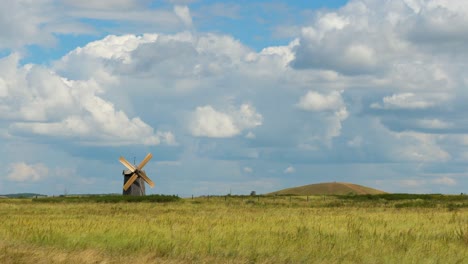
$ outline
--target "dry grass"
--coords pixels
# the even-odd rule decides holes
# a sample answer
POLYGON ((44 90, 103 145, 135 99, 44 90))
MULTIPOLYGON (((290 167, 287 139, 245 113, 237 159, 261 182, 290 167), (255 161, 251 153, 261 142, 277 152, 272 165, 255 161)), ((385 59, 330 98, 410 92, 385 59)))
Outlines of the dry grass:
POLYGON ((75 250, 71 251, 52 247, 40 246, 34 246, 26 244, 8 243, 0 243, 0 263, 4 264, 21 263, 50 264, 67 263, 72 264, 119 263, 150 263, 173 264, 187 263, 183 260, 159 258, 151 254, 143 254, 127 256, 115 255, 109 255, 104 252, 91 249, 81 250, 75 250))
POLYGON ((451 211, 443 207, 399 209, 389 206, 361 207, 351 206, 332 208, 312 206, 334 202, 334 197, 316 197, 308 202, 297 199, 290 202, 286 199, 282 200, 231 199, 218 198, 190 200, 168 204, 140 203, 102 204, 91 203, 75 204, 39 204, 26 201, 20 202, 13 201, 0 203, 0 263, 219 263, 463 263, 468 257, 468 211, 462 208, 451 211))

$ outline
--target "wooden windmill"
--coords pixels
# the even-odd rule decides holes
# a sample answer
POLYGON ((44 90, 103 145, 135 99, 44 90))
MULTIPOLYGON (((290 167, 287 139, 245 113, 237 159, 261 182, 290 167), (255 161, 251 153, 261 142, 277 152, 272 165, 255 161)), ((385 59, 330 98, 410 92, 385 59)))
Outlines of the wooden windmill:
POLYGON ((144 182, 148 183, 149 187, 154 187, 154 183, 146 174, 143 168, 149 161, 152 157, 152 153, 148 153, 141 163, 137 166, 133 165, 125 159, 122 155, 119 160, 128 170, 123 171, 124 178, 123 195, 145 196, 145 187, 144 182))

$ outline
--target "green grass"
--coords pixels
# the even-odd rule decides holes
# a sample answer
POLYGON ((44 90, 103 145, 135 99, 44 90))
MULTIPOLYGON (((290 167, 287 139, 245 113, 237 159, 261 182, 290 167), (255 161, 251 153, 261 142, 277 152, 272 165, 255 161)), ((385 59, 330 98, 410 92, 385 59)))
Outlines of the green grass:
POLYGON ((406 202, 414 202, 418 199, 357 201, 330 196, 294 197, 207 197, 182 200, 171 203, 130 203, 124 202, 116 203, 84 202, 38 203, 25 200, 11 200, 0 203, 0 263, 183 263, 464 263, 468 257, 468 210, 464 207, 450 209, 448 205, 456 201, 440 199, 438 207, 399 207, 394 205, 406 202))

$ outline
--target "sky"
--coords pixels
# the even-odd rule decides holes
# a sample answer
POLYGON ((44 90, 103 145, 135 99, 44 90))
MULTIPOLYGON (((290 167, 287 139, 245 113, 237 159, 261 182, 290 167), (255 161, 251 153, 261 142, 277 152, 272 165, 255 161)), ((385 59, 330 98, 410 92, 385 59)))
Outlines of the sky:
POLYGON ((468 58, 468 2, 464 0, 364 0, 305 1, 117 0, 7 0, 0 2, 0 155, 0 194, 30 192, 52 195, 96 193, 120 193, 123 184, 121 155, 138 164, 150 151, 154 157, 144 168, 156 185, 148 194, 209 195, 264 193, 290 187, 323 182, 351 182, 391 192, 460 194, 468 192, 468 76, 466 71, 468 58))

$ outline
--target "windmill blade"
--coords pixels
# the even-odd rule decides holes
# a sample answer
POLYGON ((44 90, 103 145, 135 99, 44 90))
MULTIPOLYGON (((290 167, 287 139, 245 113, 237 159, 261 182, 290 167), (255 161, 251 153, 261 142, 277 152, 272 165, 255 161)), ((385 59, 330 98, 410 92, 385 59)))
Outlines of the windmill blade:
POLYGON ((129 162, 123 157, 121 156, 119 159, 120 162, 132 172, 135 172, 136 168, 129 162))
POLYGON ((152 154, 150 153, 149 152, 140 164, 139 164, 137 168, 140 170, 147 164, 152 157, 152 154))
POLYGON ((143 178, 152 189, 155 185, 153 181, 148 177, 144 171, 138 171, 139 176, 143 178))
POLYGON ((130 178, 125 184, 123 187, 124 190, 126 191, 133 183, 138 177, 138 174, 137 173, 133 173, 133 174, 130 178))

